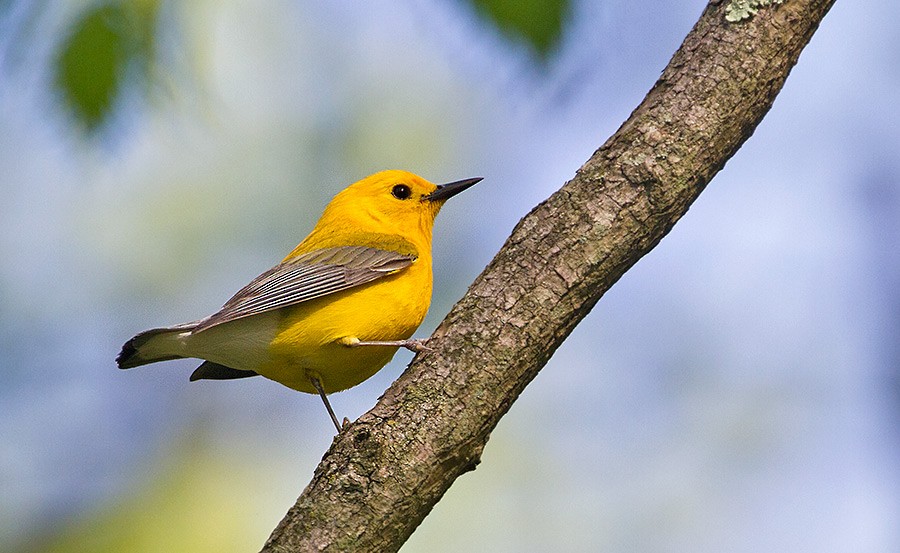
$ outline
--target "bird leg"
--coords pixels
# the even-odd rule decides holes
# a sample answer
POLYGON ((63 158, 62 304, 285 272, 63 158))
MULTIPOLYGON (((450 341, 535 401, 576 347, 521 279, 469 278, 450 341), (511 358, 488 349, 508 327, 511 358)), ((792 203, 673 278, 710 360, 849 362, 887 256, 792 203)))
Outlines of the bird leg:
POLYGON ((434 350, 426 346, 427 339, 410 339, 390 341, 362 341, 354 338, 352 339, 347 339, 343 342, 347 347, 370 346, 381 346, 402 347, 414 352, 419 353, 431 352, 434 350))
MULTIPOLYGON (((309 380, 319 394, 339 434, 341 432, 342 428, 328 400, 325 392, 320 382, 317 378, 309 376, 309 380)), ((347 421, 346 417, 344 420, 347 421)))

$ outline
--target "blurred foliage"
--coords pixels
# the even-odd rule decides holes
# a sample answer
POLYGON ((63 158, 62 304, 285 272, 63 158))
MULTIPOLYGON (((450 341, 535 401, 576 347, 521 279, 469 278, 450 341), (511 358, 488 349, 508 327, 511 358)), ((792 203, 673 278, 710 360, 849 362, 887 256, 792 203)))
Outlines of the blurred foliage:
MULTIPOLYGON (((160 0, 119 0, 94 4, 73 21, 64 40, 60 42, 53 69, 54 84, 66 107, 88 132, 94 131, 108 120, 126 85, 147 86, 149 69, 154 59, 160 0)), ((570 10, 570 1, 564 0, 470 0, 483 19, 495 26, 508 38, 527 43, 541 60, 546 59, 559 43, 564 22, 570 10)))
POLYGON ((133 0, 94 5, 72 23, 68 37, 60 43, 54 67, 54 83, 69 110, 89 131, 93 131, 107 119, 124 86, 127 77, 145 79, 154 54, 156 20, 159 6, 158 0, 133 0))
POLYGON ((570 7, 568 0, 472 0, 473 5, 482 17, 494 24, 509 37, 527 42, 541 58, 545 59, 557 45, 561 37, 564 20, 568 15, 570 7))
POLYGON ((257 551, 289 504, 273 500, 270 479, 273 472, 286 482, 285 467, 276 466, 266 457, 268 471, 255 470, 253 466, 261 460, 217 449, 202 437, 194 435, 180 442, 166 462, 144 472, 140 488, 69 523, 50 536, 36 536, 20 549, 20 553, 154 553, 158 552, 223 553, 257 551))

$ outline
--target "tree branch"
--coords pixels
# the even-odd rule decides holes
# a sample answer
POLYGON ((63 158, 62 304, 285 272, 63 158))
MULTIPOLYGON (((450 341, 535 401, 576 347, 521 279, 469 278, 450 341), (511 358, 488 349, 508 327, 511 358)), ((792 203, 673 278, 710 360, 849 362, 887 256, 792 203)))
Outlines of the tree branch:
POLYGON ((571 331, 621 275, 661 240, 762 119, 833 0, 794 0, 760 9, 757 15, 738 24, 725 21, 725 4, 712 1, 647 96, 616 133, 578 171, 573 179, 521 220, 501 250, 435 332, 429 344, 434 353, 418 357, 372 409, 337 437, 305 490, 265 544, 263 552, 336 551, 397 551, 458 476, 475 468, 492 429, 571 331))

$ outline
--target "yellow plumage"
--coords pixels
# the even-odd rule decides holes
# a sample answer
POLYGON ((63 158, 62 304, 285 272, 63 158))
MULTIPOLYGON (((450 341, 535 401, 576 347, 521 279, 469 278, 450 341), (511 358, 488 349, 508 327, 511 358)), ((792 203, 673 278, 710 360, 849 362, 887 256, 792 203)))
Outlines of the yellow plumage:
POLYGON ((325 394, 349 388, 372 376, 391 359, 401 345, 417 350, 418 343, 408 340, 427 314, 432 290, 431 248, 433 220, 446 199, 481 180, 476 178, 438 186, 409 172, 395 170, 379 172, 347 187, 330 202, 312 232, 280 263, 239 291, 219 312, 200 321, 142 332, 126 343, 117 360, 121 369, 169 359, 191 357, 207 360, 191 377, 219 379, 261 375, 303 392, 320 393, 328 406, 325 394))

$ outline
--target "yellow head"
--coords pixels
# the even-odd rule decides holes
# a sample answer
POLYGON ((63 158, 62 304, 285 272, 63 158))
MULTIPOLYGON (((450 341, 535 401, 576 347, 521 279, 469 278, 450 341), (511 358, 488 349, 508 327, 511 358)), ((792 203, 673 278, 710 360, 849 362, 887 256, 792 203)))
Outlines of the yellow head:
POLYGON ((370 233, 400 237, 420 247, 430 247, 433 224, 438 211, 446 200, 478 182, 481 178, 468 179, 443 185, 436 185, 410 172, 399 170, 387 170, 369 176, 351 185, 335 196, 326 208, 315 229, 306 242, 318 235, 353 234, 370 233))

